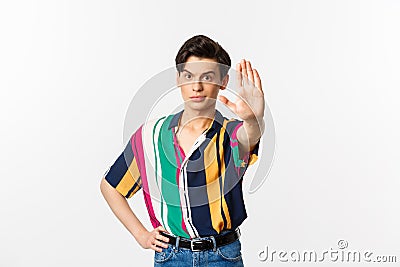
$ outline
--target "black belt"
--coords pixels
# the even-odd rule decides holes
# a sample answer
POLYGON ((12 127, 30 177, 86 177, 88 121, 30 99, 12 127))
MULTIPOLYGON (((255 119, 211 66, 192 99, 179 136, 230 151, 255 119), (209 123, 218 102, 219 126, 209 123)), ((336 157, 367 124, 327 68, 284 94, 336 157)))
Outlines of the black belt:
MULTIPOLYGON (((183 248, 190 249, 193 251, 199 251, 206 250, 214 248, 214 243, 211 237, 204 239, 188 239, 183 237, 179 237, 179 242, 178 246, 183 248)), ((240 231, 238 228, 234 231, 214 236, 215 242, 217 247, 223 246, 231 243, 239 239, 240 235, 240 231)), ((168 238, 169 238, 169 244, 176 245, 177 236, 176 237, 164 232, 160 232, 160 234, 168 238)))

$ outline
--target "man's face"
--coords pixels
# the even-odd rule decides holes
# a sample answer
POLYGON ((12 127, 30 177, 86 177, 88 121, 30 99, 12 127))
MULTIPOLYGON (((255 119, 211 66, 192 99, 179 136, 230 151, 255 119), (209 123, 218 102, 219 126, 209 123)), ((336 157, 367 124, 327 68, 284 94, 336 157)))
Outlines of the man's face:
POLYGON ((185 102, 185 108, 189 108, 197 111, 215 108, 216 99, 220 89, 224 90, 228 82, 228 75, 221 80, 219 65, 215 59, 199 58, 191 55, 187 60, 181 73, 177 73, 177 86, 181 88, 181 93, 182 97, 185 102))

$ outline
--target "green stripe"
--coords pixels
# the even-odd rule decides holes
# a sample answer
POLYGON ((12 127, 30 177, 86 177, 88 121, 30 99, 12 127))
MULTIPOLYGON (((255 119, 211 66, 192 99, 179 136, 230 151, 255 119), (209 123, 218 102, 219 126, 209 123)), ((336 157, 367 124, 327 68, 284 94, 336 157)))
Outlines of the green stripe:
MULTIPOLYGON (((243 159, 240 159, 239 144, 238 145, 231 147, 234 161, 234 165, 237 167, 244 167, 244 163, 245 163, 243 159)), ((238 142, 238 140, 236 139, 233 141, 238 142)))
MULTIPOLYGON (((158 165, 156 146, 155 135, 156 128, 158 124, 161 120, 165 118, 165 116, 161 118, 155 123, 155 124, 153 128, 152 138, 155 161, 155 177, 157 185, 157 188, 160 188, 158 181, 158 169, 157 165, 158 165)), ((163 204, 164 200, 162 194, 160 199, 161 203, 161 217, 164 228, 167 228, 165 223, 164 220, 164 215, 163 217, 164 209, 163 204)))
POLYGON ((175 155, 175 149, 173 139, 173 134, 174 128, 168 129, 171 120, 173 116, 171 115, 162 123, 158 140, 158 148, 162 173, 162 194, 167 205, 168 213, 167 217, 169 226, 173 234, 188 238, 190 237, 182 228, 182 215, 179 191, 176 179, 176 173, 178 164, 175 155))

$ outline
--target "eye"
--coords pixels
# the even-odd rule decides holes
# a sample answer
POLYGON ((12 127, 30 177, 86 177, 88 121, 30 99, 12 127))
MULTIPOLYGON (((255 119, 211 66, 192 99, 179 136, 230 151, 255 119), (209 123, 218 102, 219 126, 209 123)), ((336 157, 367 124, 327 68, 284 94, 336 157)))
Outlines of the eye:
POLYGON ((187 79, 191 79, 192 77, 192 75, 187 73, 183 76, 187 79))
POLYGON ((212 77, 209 75, 205 75, 203 78, 203 80, 207 81, 211 81, 212 77))

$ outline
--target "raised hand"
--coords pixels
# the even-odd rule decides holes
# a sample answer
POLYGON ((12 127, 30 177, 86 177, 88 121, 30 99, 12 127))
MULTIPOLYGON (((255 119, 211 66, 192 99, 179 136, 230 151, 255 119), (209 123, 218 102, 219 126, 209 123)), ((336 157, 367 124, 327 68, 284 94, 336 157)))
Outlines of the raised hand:
POLYGON ((237 63, 236 68, 236 76, 238 87, 238 96, 235 102, 230 101, 224 96, 219 96, 219 100, 230 108, 238 117, 244 121, 254 121, 261 120, 264 115, 265 103, 264 98, 264 94, 262 90, 261 80, 257 70, 252 68, 250 61, 247 61, 243 58, 240 63, 237 63))

